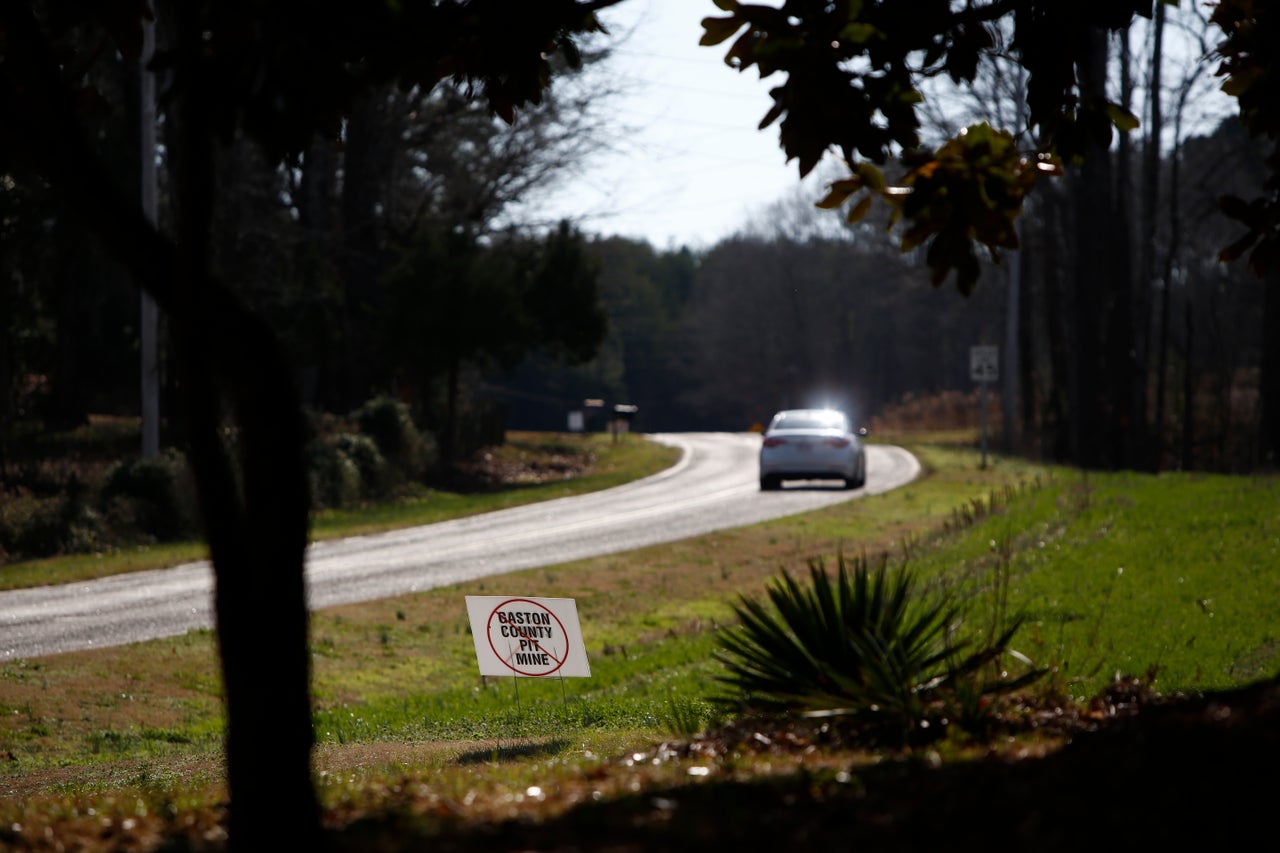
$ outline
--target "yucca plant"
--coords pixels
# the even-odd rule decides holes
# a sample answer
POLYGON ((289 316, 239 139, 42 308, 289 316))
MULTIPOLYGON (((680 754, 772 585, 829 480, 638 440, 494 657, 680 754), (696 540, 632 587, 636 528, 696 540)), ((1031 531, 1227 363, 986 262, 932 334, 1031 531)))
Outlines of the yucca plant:
POLYGON ((1044 674, 1034 669, 1016 678, 1007 677, 995 667, 1022 621, 1016 618, 985 645, 976 649, 958 635, 963 616, 959 607, 944 600, 926 600, 916 593, 914 576, 904 568, 890 573, 885 560, 873 571, 863 556, 851 568, 842 554, 833 579, 822 560, 809 561, 810 583, 804 586, 786 571, 767 590, 767 603, 744 596, 733 606, 739 623, 720 631, 716 656, 726 669, 718 680, 732 688, 735 695, 723 698, 764 710, 820 710, 869 715, 912 731, 932 708, 954 705, 959 695, 986 695, 1018 689, 1044 674))

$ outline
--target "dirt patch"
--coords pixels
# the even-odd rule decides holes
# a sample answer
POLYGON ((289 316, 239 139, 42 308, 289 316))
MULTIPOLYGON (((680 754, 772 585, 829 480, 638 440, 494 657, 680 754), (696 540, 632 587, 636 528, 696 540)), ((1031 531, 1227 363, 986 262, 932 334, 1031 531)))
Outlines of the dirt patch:
POLYGON ((552 447, 527 448, 515 441, 500 446, 481 449, 466 459, 458 462, 450 469, 435 476, 436 484, 464 493, 483 492, 569 480, 590 473, 597 460, 596 454, 585 448, 564 447, 559 449, 552 447))

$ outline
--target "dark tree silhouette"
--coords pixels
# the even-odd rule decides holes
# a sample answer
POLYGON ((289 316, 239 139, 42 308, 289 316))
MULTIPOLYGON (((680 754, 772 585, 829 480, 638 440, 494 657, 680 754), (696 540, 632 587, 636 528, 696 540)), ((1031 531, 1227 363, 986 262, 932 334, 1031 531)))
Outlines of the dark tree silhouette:
POLYGON ((593 12, 618 0, 488 0, 403 4, 220 1, 172 3, 161 22, 170 36, 152 64, 166 75, 174 223, 169 234, 152 227, 136 198, 121 189, 85 131, 84 109, 100 105, 84 87, 84 71, 98 53, 74 50, 77 45, 111 45, 127 57, 138 57, 149 6, 139 0, 118 0, 86 5, 0 0, 0 174, 37 174, 169 314, 178 348, 185 428, 215 571, 217 624, 227 709, 226 743, 232 844, 240 848, 315 847, 321 828, 309 761, 313 740, 303 560, 307 537, 308 491, 302 456, 305 428, 292 371, 269 324, 247 310, 210 271, 210 232, 217 187, 212 176, 221 150, 242 135, 253 138, 274 163, 296 155, 322 136, 336 138, 354 100, 370 87, 394 81, 429 89, 446 76, 473 86, 508 123, 519 107, 540 101, 557 50, 573 65, 579 56, 574 38, 598 28, 593 12), (234 426, 234 447, 224 439, 227 420, 234 426))
POLYGON ((578 364, 594 356, 606 333, 606 317, 598 301, 598 265, 587 255, 581 237, 564 223, 544 240, 505 240, 481 246, 467 231, 424 232, 389 275, 386 337, 392 358, 416 387, 443 377, 444 411, 437 431, 443 463, 452 464, 464 448, 458 448, 463 369, 467 366, 512 370, 533 351, 546 353, 563 363, 578 364))
MULTIPOLYGON (((785 79, 772 90, 774 105, 760 125, 778 123, 781 145, 805 176, 830 152, 838 152, 850 174, 834 182, 820 206, 847 209, 849 222, 860 220, 878 197, 903 221, 902 250, 924 247, 935 286, 952 275, 963 294, 973 291, 981 271, 976 251, 983 248, 994 258, 1021 245, 1015 226, 1025 200, 1043 174, 1060 174, 1065 166, 1084 165, 1075 172, 1078 198, 1085 203, 1076 223, 1079 263, 1072 295, 1076 358, 1071 359, 1070 456, 1085 465, 1125 467, 1137 463, 1141 436, 1132 416, 1141 404, 1133 353, 1140 352, 1123 243, 1119 240, 1109 152, 1114 131, 1135 129, 1138 119, 1105 95, 1106 32, 1125 31, 1137 15, 1151 18, 1159 2, 1177 6, 1176 0, 1059 3, 1040 0, 992 0, 959 4, 943 0, 816 3, 791 0, 772 5, 715 0, 724 15, 705 18, 703 45, 730 44, 725 61, 742 72, 755 67, 765 77, 781 72, 785 79), (920 144, 921 81, 946 74, 958 84, 973 84, 983 56, 1007 54, 1026 70, 1029 129, 1036 135, 1034 150, 1020 151, 1011 132, 983 124, 971 126, 933 150, 920 144), (890 186, 881 167, 895 156, 906 170, 896 186, 890 186)), ((1279 14, 1263 3, 1223 0, 1212 15, 1225 37, 1219 46, 1225 91, 1237 98, 1245 127, 1275 143, 1280 134, 1274 66, 1279 14)), ((1267 277, 1267 329, 1280 328, 1280 297, 1273 297, 1280 237, 1280 155, 1272 156, 1263 197, 1251 202, 1226 200, 1224 210, 1249 230, 1222 254, 1225 260, 1249 253, 1251 266, 1267 277)), ((1263 457, 1273 456, 1280 439, 1280 337, 1272 333, 1263 352, 1263 457)))

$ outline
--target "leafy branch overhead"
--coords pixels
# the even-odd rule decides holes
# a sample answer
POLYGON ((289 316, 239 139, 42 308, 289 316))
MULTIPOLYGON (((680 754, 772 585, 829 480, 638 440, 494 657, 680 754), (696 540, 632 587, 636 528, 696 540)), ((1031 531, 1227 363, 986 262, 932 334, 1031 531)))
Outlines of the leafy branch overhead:
POLYGON ((1216 52, 1223 59, 1217 74, 1224 77, 1223 91, 1237 99, 1241 121, 1252 135, 1269 139, 1274 147, 1267 161, 1270 175, 1263 186, 1264 195, 1248 202, 1234 196, 1223 197, 1220 202, 1224 213, 1246 226, 1246 233, 1220 254, 1222 261, 1233 261, 1251 250, 1249 264, 1260 275, 1280 258, 1280 85, 1275 70, 1277 44, 1280 39, 1280 14, 1273 5, 1257 0, 1222 0, 1215 9, 1211 20, 1223 30, 1225 37, 1216 52))
POLYGON ((908 168, 899 186, 887 186, 881 170, 863 161, 854 165, 851 177, 833 182, 818 207, 839 210, 851 196, 864 190, 868 192, 849 208, 848 222, 857 222, 867 213, 875 196, 892 205, 891 225, 904 218, 909 222, 901 240, 902 251, 910 251, 929 242, 926 259, 934 273, 933 285, 941 285, 952 267, 956 270, 958 288, 967 295, 973 291, 981 271, 973 244, 985 245, 996 261, 999 249, 1015 250, 1020 247, 1015 224, 1025 198, 1040 174, 1061 174, 1060 164, 1049 154, 1030 156, 1020 153, 1013 135, 984 123, 967 128, 935 152, 911 152, 902 157, 908 168))
MULTIPOLYGON (((553 57, 558 53, 571 68, 581 61, 576 39, 602 29, 595 13, 622 0, 545 0, 536 4, 506 0, 471 0, 467 2, 370 3, 342 0, 321 7, 297 0, 265 4, 243 0, 221 0, 203 4, 200 79, 176 78, 168 97, 181 96, 183 87, 199 88, 210 126, 224 140, 244 128, 274 157, 281 158, 303 151, 317 132, 336 137, 355 97, 372 86, 393 81, 406 88, 429 89, 448 78, 484 96, 494 113, 511 123, 518 108, 540 102, 551 81, 553 57)), ((37 30, 33 4, 7 0, 0 5, 0 32, 11 35, 0 68, 0 102, 36 110, 40 103, 23 95, 34 90, 23 82, 47 69, 26 53, 37 30)), ((113 43, 127 59, 141 55, 143 24, 152 16, 144 0, 108 0, 41 23, 60 32, 80 28, 113 43)), ((161 47, 152 61, 154 71, 172 70, 178 60, 177 51, 161 47)), ((95 57, 74 57, 69 38, 59 59, 69 73, 95 57)), ((0 157, 12 142, 7 131, 0 130, 0 157)))
POLYGON ((1156 0, 1092 0, 1070 4, 1048 0, 994 0, 957 5, 947 0, 923 0, 907 3, 878 0, 843 0, 831 3, 787 0, 777 7, 726 0, 713 0, 726 16, 705 18, 702 45, 730 44, 724 61, 741 72, 755 66, 763 78, 782 71, 786 79, 771 90, 773 105, 760 124, 762 129, 778 122, 780 142, 789 160, 797 160, 801 176, 807 175, 832 149, 839 152, 852 175, 833 184, 820 206, 836 209, 865 189, 867 194, 852 204, 851 221, 862 218, 874 196, 892 203, 894 220, 905 218, 910 223, 903 238, 904 251, 926 244, 935 284, 941 284, 955 269, 959 288, 967 294, 976 285, 978 266, 974 244, 984 245, 996 260, 1000 250, 1017 248, 1015 225, 1023 199, 1040 174, 1059 174, 1059 161, 1077 162, 1091 149, 1108 146, 1114 129, 1131 130, 1138 120, 1116 103, 1084 96, 1079 69, 1090 56, 1090 32, 1125 28, 1136 15, 1151 17, 1156 0), (1028 122, 1040 140, 1036 152, 1020 152, 1011 133, 979 124, 933 150, 921 146, 919 109, 924 101, 918 83, 944 74, 957 84, 972 84, 984 55, 1011 54, 1028 71, 1028 122), (908 169, 900 187, 887 189, 881 166, 897 156, 908 169), (1007 45, 1001 33, 1012 33, 1007 45))

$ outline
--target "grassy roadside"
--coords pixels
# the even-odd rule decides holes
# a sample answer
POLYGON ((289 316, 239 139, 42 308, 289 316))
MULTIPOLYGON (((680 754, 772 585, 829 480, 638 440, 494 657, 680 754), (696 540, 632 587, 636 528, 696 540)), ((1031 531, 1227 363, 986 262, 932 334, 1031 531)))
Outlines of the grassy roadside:
MULTIPOLYGON (((631 438, 617 442, 604 433, 572 434, 513 432, 505 445, 488 453, 490 465, 515 467, 530 460, 537 461, 523 483, 499 489, 483 488, 470 490, 426 489, 392 503, 348 509, 326 509, 313 513, 311 539, 316 541, 419 525, 540 501, 605 489, 655 473, 673 464, 678 457, 677 449, 631 438)), ((207 548, 200 542, 185 542, 0 565, 0 590, 80 581, 151 568, 163 568, 207 558, 207 548)))
MULTIPOLYGON (((1280 529, 1275 479, 1177 475, 1089 474, 999 458, 982 471, 972 450, 909 443, 925 464, 926 476, 902 489, 809 514, 628 553, 542 568, 421 594, 322 611, 312 621, 321 788, 335 822, 386 809, 450 808, 476 822, 570 807, 581 798, 609 797, 647 786, 691 784, 694 766, 654 758, 654 744, 717 723, 711 630, 729 618, 728 602, 737 594, 758 594, 781 567, 800 572, 809 560, 847 552, 883 553, 920 574, 930 586, 970 600, 977 629, 999 622, 1002 612, 1026 611, 1031 618, 1014 645, 1053 671, 1051 688, 1081 699, 1094 695, 1115 674, 1154 675, 1161 692, 1214 689, 1274 674, 1280 662, 1273 616, 1280 604, 1280 580, 1274 571, 1280 529), (576 598, 591 659, 592 678, 515 684, 478 678, 462 599, 466 595, 513 593, 576 598)), ((174 810, 200 826, 216 824, 220 791, 218 686, 210 635, 198 633, 139 646, 0 664, 0 792, 0 826, 33 819, 22 807, 37 798, 49 823, 65 828, 92 806, 97 817, 143 822, 174 810)), ((716 774, 755 778, 796 769, 774 755, 766 767, 741 757, 711 766, 716 774)), ((856 758, 812 755, 807 773, 833 760, 847 771, 856 758)), ((967 747, 956 742, 944 757, 962 759, 967 747)))

